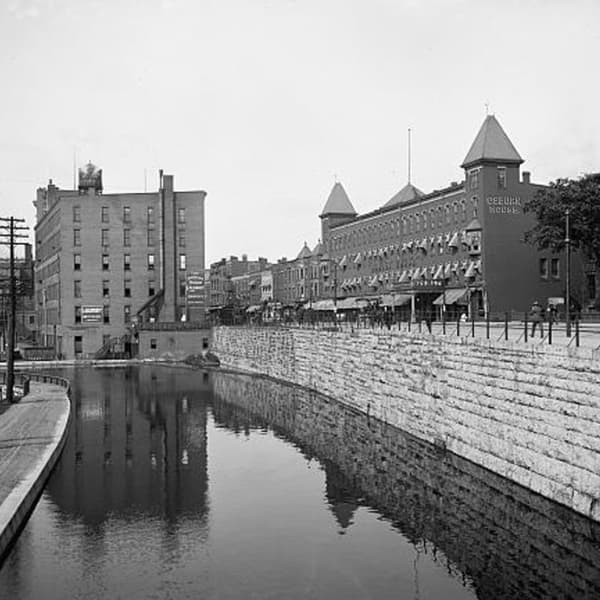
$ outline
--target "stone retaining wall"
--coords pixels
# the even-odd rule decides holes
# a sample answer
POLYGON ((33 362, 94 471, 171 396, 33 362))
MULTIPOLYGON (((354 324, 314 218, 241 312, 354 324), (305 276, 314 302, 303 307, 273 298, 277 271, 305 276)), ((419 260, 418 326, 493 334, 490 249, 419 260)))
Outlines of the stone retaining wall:
POLYGON ((600 358, 590 349, 546 348, 465 338, 435 336, 386 330, 330 331, 293 328, 242 328, 220 327, 213 330, 212 347, 224 366, 265 374, 316 390, 398 427, 426 441, 434 443, 596 520, 600 520, 600 358))

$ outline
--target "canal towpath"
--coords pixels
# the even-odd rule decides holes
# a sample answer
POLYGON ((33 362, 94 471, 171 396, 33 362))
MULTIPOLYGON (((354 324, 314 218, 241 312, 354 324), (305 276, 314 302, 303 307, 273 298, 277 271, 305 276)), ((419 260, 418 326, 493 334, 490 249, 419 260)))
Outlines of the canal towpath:
POLYGON ((60 454, 65 441, 71 408, 67 388, 56 384, 31 381, 30 392, 18 403, 1 407, 5 409, 0 415, 0 562, 22 527, 42 490, 60 454))

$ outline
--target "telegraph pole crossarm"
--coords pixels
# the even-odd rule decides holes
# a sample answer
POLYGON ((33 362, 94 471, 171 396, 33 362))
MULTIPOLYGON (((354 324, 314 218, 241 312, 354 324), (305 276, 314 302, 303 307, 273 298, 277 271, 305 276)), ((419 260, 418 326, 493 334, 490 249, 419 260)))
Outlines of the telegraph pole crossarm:
POLYGON ((25 220, 12 217, 0 217, 0 244, 5 244, 9 246, 9 285, 10 307, 8 326, 8 339, 6 369, 7 369, 6 382, 6 399, 9 403, 14 401, 14 353, 16 333, 16 289, 15 266, 15 257, 14 253, 16 245, 22 245, 26 242, 17 242, 16 240, 29 237, 22 232, 28 230, 28 227, 19 224, 25 222, 25 220))

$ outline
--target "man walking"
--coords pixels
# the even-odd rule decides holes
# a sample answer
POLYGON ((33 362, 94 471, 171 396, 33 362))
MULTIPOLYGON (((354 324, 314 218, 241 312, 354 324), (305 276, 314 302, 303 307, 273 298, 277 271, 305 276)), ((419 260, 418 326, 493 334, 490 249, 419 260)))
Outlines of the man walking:
POLYGON ((535 335, 535 332, 538 325, 540 329, 540 337, 544 337, 543 327, 542 308, 537 300, 533 302, 530 312, 531 316, 532 327, 531 334, 532 339, 535 335))

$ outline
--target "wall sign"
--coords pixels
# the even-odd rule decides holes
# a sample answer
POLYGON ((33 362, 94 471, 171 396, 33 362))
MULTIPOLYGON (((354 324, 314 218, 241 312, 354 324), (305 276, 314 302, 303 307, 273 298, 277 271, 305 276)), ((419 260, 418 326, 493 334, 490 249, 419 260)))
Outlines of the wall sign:
POLYGON ((486 199, 486 203, 491 214, 522 214, 522 202, 520 196, 488 196, 486 199))

